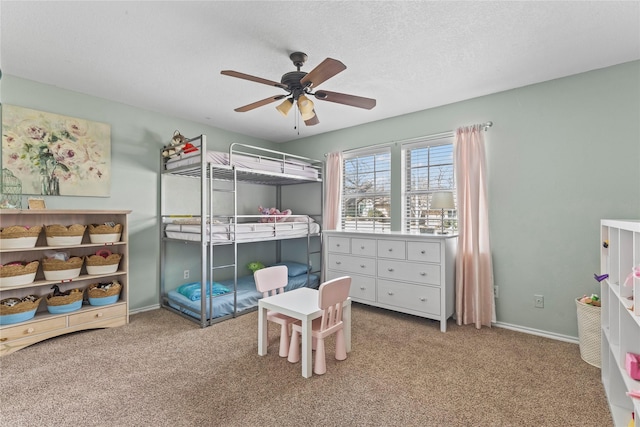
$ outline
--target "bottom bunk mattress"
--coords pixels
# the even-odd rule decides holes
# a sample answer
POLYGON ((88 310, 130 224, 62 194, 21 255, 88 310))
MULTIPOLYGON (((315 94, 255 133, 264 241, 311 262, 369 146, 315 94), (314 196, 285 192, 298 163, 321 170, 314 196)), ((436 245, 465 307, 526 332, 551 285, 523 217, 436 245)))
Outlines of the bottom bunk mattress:
MULTIPOLYGON (((256 307, 263 294, 257 291, 253 275, 238 277, 236 297, 237 299, 237 313, 256 307)), ((187 315, 200 319, 201 303, 201 299, 193 300, 174 290, 168 292, 167 297, 169 306, 187 315)), ((230 292, 220 295, 215 295, 215 290, 214 288, 213 309, 213 313, 211 316, 210 298, 206 297, 206 318, 209 319, 230 315, 234 313, 234 293, 230 292)), ((307 286, 312 288, 317 289, 319 285, 319 277, 315 274, 309 274, 309 285, 307 285, 307 274, 302 274, 297 276, 288 278, 288 283, 284 290, 287 291, 307 286)), ((233 290, 234 282, 232 280, 216 282, 228 289, 233 290)))

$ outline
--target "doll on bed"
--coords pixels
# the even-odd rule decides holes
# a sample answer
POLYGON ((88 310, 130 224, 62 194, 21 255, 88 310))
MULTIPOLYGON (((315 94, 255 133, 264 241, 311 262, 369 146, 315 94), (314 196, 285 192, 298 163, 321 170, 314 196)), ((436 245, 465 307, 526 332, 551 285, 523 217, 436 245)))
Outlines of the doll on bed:
POLYGON ((285 222, 286 220, 285 216, 293 214, 292 213, 291 209, 287 209, 281 212, 275 207, 269 208, 264 208, 260 205, 258 210, 262 215, 267 216, 259 220, 263 223, 272 222, 285 222))

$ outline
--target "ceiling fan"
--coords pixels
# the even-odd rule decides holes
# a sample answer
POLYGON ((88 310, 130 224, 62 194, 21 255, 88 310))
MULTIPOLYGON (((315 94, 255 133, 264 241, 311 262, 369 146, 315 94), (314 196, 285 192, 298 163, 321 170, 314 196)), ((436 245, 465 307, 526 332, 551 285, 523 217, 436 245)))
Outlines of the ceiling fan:
POLYGON ((280 82, 270 80, 231 70, 222 70, 221 74, 281 88, 288 93, 284 95, 276 95, 235 109, 236 112, 245 112, 284 99, 284 101, 275 108, 286 117, 295 102, 306 125, 311 126, 319 123, 313 103, 307 96, 313 96, 317 99, 371 110, 377 104, 375 99, 315 89, 322 83, 347 68, 342 62, 331 58, 327 58, 308 73, 299 70, 307 60, 307 54, 300 52, 292 52, 290 58, 297 70, 286 73, 282 76, 280 82))

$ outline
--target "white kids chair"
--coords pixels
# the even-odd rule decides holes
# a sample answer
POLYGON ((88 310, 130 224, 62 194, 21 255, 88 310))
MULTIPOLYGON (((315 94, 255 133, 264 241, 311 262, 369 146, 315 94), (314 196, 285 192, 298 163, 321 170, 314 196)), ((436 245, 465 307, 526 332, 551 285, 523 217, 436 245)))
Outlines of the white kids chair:
MULTIPOLYGON (((312 321, 312 338, 316 341, 314 369, 314 373, 320 375, 326 373, 325 349, 324 338, 336 332, 335 356, 336 360, 345 360, 347 356, 342 316, 343 312, 343 304, 349 296, 351 277, 346 276, 327 281, 319 287, 319 308, 323 310, 322 316, 312 321)), ((288 361, 294 364, 300 360, 300 339, 302 330, 300 323, 293 323, 292 328, 292 333, 289 350, 288 361)))
MULTIPOLYGON (((283 265, 278 265, 264 268, 254 271, 254 278, 257 290, 263 293, 263 297, 267 297, 273 295, 284 292, 284 289, 288 282, 288 268, 283 265)), ((297 321, 296 319, 277 312, 267 311, 267 320, 281 325, 279 353, 279 357, 287 357, 289 349, 289 325, 297 321)))

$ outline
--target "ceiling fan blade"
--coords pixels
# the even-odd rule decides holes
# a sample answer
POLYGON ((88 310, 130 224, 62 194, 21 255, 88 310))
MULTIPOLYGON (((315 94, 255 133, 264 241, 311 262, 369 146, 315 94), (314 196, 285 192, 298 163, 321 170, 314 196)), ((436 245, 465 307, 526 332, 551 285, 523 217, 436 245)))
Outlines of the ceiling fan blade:
POLYGON ((313 117, 309 119, 304 121, 306 126, 311 126, 315 125, 319 123, 319 120, 317 116, 314 109, 314 115, 313 117))
POLYGON ((343 104, 360 108, 367 109, 371 109, 376 106, 376 100, 374 99, 340 93, 327 91, 318 91, 314 93, 315 98, 320 100, 343 104))
POLYGON ((286 97, 286 95, 277 95, 250 104, 234 109, 234 111, 239 112, 246 112, 254 109, 271 103, 282 99, 286 97))
POLYGON ((221 74, 229 76, 247 80, 272 86, 279 87, 287 90, 287 86, 281 83, 274 81, 262 78, 231 70, 222 70, 221 74))
POLYGON ((299 81, 303 86, 307 85, 315 88, 325 81, 339 73, 347 68, 342 62, 331 58, 327 58, 307 74, 299 81))

